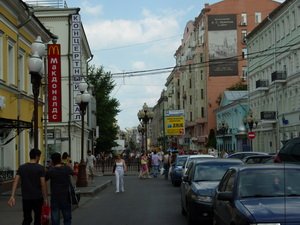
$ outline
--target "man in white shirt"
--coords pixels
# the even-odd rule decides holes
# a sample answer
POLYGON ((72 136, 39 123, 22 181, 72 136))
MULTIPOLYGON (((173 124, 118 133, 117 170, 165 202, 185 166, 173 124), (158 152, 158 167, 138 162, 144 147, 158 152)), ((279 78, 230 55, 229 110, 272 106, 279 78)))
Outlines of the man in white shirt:
POLYGON ((87 168, 89 172, 89 176, 91 177, 91 181, 93 182, 94 176, 94 171, 93 173, 95 163, 96 161, 96 159, 94 155, 92 155, 92 153, 89 149, 88 154, 86 158, 86 162, 87 168))

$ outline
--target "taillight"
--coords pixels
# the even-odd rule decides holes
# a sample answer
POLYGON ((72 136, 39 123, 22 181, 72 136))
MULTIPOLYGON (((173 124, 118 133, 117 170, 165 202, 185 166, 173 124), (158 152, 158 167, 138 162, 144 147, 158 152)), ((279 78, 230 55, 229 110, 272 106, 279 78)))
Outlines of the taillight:
POLYGON ((279 158, 281 157, 277 154, 274 159, 274 163, 281 163, 283 161, 279 158))

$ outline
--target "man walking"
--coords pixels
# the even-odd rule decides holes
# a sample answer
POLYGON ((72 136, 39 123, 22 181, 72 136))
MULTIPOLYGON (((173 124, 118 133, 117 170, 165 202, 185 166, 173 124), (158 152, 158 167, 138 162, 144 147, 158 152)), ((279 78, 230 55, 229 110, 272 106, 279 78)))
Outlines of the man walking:
POLYGON ((43 203, 48 204, 47 195, 47 191, 45 179, 45 170, 43 166, 38 164, 41 155, 41 151, 37 149, 32 149, 30 152, 30 162, 24 164, 20 166, 18 170, 13 183, 11 196, 9 200, 8 199, 8 204, 10 207, 14 206, 16 202, 15 199, 16 190, 18 185, 18 182, 21 181, 22 204, 23 210, 23 221, 22 225, 30 225, 33 220, 32 217, 32 210, 34 213, 34 225, 41 225, 41 211, 43 203))
POLYGON ((159 172, 159 168, 160 162, 159 157, 156 151, 156 149, 151 156, 151 163, 153 171, 152 170, 153 174, 154 179, 155 178, 157 177, 159 172))
POLYGON ((95 156, 91 154, 93 153, 89 150, 88 153, 86 160, 87 169, 88 169, 90 177, 91 177, 91 181, 93 182, 94 176, 94 167, 96 160, 95 156))
POLYGON ((62 162, 60 153, 53 153, 51 156, 53 166, 47 171, 46 176, 46 180, 50 179, 51 197, 51 217, 52 225, 60 225, 60 215, 62 214, 64 221, 64 225, 71 225, 72 216, 71 211, 72 211, 70 195, 69 191, 71 183, 71 175, 74 175, 73 170, 62 162))

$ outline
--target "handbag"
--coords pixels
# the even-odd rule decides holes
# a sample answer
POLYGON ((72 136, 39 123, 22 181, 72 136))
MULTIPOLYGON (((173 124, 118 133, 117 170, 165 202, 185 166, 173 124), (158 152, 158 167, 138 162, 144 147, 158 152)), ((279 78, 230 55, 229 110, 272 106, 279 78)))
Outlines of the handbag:
POLYGON ((78 205, 80 200, 80 191, 76 188, 70 183, 69 188, 70 200, 72 205, 78 205))
POLYGON ((49 205, 48 204, 44 204, 42 205, 41 216, 41 225, 49 225, 50 223, 50 217, 51 209, 49 205))

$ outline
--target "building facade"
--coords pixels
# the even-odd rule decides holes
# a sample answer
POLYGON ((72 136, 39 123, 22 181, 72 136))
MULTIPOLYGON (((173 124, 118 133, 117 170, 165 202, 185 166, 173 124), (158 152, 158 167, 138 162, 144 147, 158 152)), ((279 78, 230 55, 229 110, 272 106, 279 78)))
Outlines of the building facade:
MULTIPOLYGON (((45 115, 46 119, 45 126, 47 138, 46 139, 47 154, 48 158, 54 152, 68 152, 74 162, 81 160, 81 140, 82 130, 80 110, 75 101, 76 96, 79 92, 79 83, 85 82, 88 72, 88 63, 92 60, 92 55, 80 16, 80 8, 69 8, 65 5, 59 6, 48 4, 42 6, 37 3, 40 1, 28 1, 33 8, 34 13, 45 26, 52 32, 59 34, 57 43, 60 47, 61 78, 59 82, 61 94, 56 97, 56 102, 51 103, 52 94, 50 89, 53 85, 49 79, 48 86, 47 97, 48 103, 45 109, 45 115), (54 111, 61 113, 58 120, 50 118, 54 111), (57 110, 52 108, 53 104, 57 105, 57 110)), ((88 105, 84 121, 84 158, 88 150, 93 150, 94 145, 94 141, 96 137, 96 104, 92 89, 87 89, 92 97, 88 105)))
POLYGON ((300 136, 300 107, 299 109, 300 101, 300 2, 296 0, 287 0, 276 9, 253 31, 247 37, 247 43, 249 51, 248 67, 249 85, 249 105, 258 121, 258 125, 255 131, 257 137, 252 141, 255 148, 268 152, 275 152, 279 150, 283 142, 291 138, 300 136))
MULTIPOLYGON (((48 43, 55 37, 31 12, 28 6, 21 1, 17 0, 15 1, 0 1, 0 168, 5 169, 16 170, 20 164, 29 161, 29 152, 33 145, 33 116, 34 102, 31 81, 28 66, 29 57, 31 56, 31 45, 39 35, 44 43, 48 43)), ((44 103, 43 94, 43 87, 41 87, 40 95, 38 101, 38 147, 44 153, 44 132, 42 121, 43 121, 43 107, 44 103)), ((45 162, 43 153, 41 163, 45 162)), ((41 81, 45 83, 45 76, 41 81)))
MULTIPOLYGON (((246 82, 247 62, 247 52, 245 38, 247 34, 265 18, 266 18, 271 11, 281 4, 270 0, 257 1, 259 0, 225 0, 211 5, 205 4, 205 6, 195 20, 188 22, 184 31, 182 42, 175 54, 176 62, 175 70, 171 75, 178 77, 178 92, 174 93, 178 102, 177 107, 185 110, 185 135, 181 137, 181 143, 189 143, 190 150, 205 150, 209 132, 216 129, 216 116, 215 111, 219 106, 222 94, 226 89, 240 82, 246 82)), ((172 89, 174 82, 169 82, 167 88, 167 93, 172 93, 172 89)), ((167 78, 171 80, 175 78, 167 78)))

